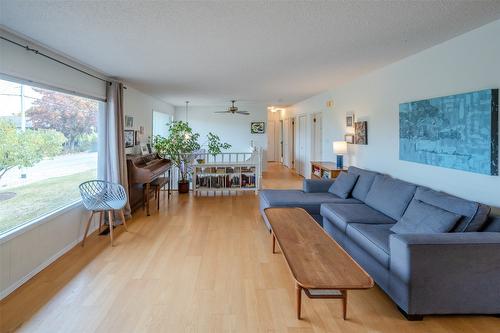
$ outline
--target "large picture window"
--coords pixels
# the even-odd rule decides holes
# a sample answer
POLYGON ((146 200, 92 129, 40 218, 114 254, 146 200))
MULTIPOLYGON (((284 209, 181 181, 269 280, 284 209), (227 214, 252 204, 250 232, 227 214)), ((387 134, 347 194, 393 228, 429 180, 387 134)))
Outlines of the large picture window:
POLYGON ((0 80, 0 235, 80 200, 78 186, 81 182, 96 178, 98 142, 97 131, 99 110, 104 106, 104 102, 8 81, 0 80))

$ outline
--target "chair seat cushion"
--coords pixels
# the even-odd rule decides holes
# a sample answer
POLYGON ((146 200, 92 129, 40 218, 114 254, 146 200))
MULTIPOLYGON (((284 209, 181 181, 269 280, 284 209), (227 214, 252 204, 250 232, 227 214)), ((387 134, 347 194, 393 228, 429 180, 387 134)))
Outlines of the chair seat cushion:
POLYGON ((346 233, 347 224, 354 223, 377 224, 394 224, 396 221, 372 208, 363 203, 355 204, 326 203, 321 205, 321 209, 320 212, 322 216, 326 218, 339 229, 346 233))
POLYGON ((450 231, 461 217, 460 215, 450 212, 435 206, 430 205, 415 199, 413 199, 408 208, 402 217, 391 229, 393 232, 402 234, 417 233, 442 233, 450 231))
POLYGON ((343 199, 333 194, 327 192, 325 193, 307 193, 300 190, 264 190, 260 192, 261 200, 265 200, 267 203, 266 207, 299 207, 305 209, 309 214, 314 215, 320 214, 320 205, 323 203, 340 203, 353 204, 360 203, 360 201, 353 198, 343 199))
POLYGON ((335 181, 328 190, 329 193, 336 195, 341 198, 345 199, 349 197, 356 182, 358 178, 358 175, 352 174, 348 174, 345 172, 341 172, 339 176, 337 177, 335 181))
POLYGON ((353 223, 348 225, 346 232, 347 236, 356 244, 367 252, 384 267, 389 268, 390 257, 389 236, 394 233, 390 229, 392 225, 390 224, 363 224, 353 223))

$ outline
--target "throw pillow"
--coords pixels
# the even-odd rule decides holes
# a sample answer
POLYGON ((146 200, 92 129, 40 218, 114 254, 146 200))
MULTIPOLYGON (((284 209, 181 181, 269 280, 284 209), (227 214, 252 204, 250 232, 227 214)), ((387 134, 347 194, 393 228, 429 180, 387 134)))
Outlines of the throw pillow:
POLYGON ((442 209, 415 199, 413 199, 404 214, 398 222, 392 226, 390 230, 396 233, 403 234, 434 233, 442 233, 449 232, 455 225, 461 217, 460 215, 442 209))
POLYGON ((328 192, 336 195, 343 199, 347 199, 353 189, 356 182, 359 176, 354 174, 349 174, 345 172, 341 172, 337 177, 334 182, 329 188, 328 192))

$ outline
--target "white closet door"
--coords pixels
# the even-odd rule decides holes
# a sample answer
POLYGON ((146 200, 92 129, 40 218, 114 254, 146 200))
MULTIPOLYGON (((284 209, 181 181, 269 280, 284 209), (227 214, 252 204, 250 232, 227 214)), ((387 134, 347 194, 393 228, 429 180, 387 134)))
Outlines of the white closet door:
POLYGON ((321 161, 322 159, 322 115, 321 113, 317 113, 313 115, 312 134, 312 153, 311 160, 316 161, 321 161))
POLYGON ((298 167, 297 171, 300 175, 305 176, 305 172, 306 166, 305 168, 306 158, 306 144, 307 122, 307 116, 303 115, 304 116, 299 116, 299 128, 298 132, 299 136, 298 143, 299 147, 298 148, 299 153, 298 156, 298 167))
POLYGON ((276 152, 276 145, 275 140, 276 142, 275 127, 275 122, 274 120, 270 120, 269 122, 268 120, 268 128, 267 132, 268 144, 267 161, 276 161, 276 156, 275 158, 276 152))
POLYGON ((291 168, 290 157, 290 153, 289 149, 290 143, 289 144, 290 138, 290 120, 291 119, 287 118, 284 120, 283 133, 283 164, 288 167, 291 168))

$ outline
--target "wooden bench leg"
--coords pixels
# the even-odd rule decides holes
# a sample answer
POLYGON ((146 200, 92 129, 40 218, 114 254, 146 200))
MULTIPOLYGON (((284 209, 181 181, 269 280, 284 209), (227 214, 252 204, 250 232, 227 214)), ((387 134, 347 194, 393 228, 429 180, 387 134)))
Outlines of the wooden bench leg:
POLYGON ((297 319, 301 320, 301 303, 302 287, 298 284, 296 284, 296 305, 297 319))
POLYGON ((343 319, 346 320, 347 308, 347 290, 341 290, 342 294, 343 298, 342 297, 343 305, 343 319))

